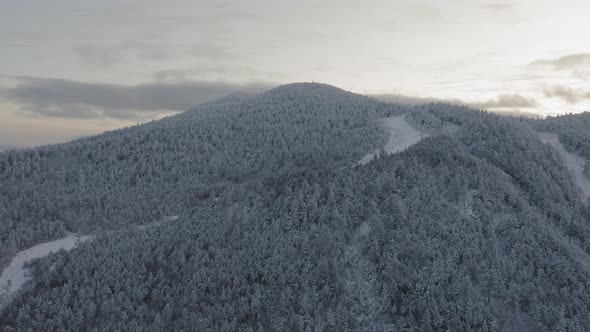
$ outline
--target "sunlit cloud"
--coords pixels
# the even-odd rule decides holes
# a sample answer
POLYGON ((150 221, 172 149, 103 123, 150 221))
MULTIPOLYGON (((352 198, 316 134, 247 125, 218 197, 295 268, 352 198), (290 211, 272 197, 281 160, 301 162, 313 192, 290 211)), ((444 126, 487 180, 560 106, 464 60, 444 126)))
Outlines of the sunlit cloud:
POLYGON ((584 100, 590 100, 590 91, 584 91, 576 89, 561 85, 556 85, 558 86, 554 86, 546 88, 544 92, 546 97, 556 98, 560 98, 570 104, 576 104, 584 100))
POLYGON ((547 67, 559 70, 570 69, 575 69, 590 68, 590 53, 581 53, 577 54, 573 54, 560 57, 552 59, 537 60, 529 64, 534 67, 547 67))
POLYGON ((533 99, 525 97, 521 95, 515 94, 504 94, 499 96, 495 99, 490 100, 480 103, 472 103, 471 106, 473 107, 486 109, 511 108, 532 108, 538 106, 538 103, 533 99))

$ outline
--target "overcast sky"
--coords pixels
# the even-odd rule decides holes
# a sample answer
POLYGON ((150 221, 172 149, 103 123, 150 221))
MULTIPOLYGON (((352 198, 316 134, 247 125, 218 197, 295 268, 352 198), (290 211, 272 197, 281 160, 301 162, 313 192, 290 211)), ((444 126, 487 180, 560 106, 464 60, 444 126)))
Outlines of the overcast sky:
POLYGON ((236 91, 258 92, 275 85, 299 81, 316 81, 332 84, 355 92, 371 94, 390 94, 460 100, 482 107, 549 114, 590 110, 590 0, 544 0, 482 1, 471 0, 301 1, 119 0, 0 0, 0 145, 29 145, 55 142, 152 119, 236 91))

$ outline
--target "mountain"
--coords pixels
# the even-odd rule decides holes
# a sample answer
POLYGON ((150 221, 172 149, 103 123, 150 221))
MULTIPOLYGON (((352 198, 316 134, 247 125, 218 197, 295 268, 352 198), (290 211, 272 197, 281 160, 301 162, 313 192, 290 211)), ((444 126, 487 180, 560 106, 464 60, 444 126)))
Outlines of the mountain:
MULTIPOLYGON (((0 313, 2 330, 274 330, 360 330, 545 331, 590 329, 590 212, 575 180, 555 148, 542 142, 537 131, 549 131, 552 121, 509 118, 446 103, 403 105, 387 103, 322 84, 301 83, 282 86, 255 96, 225 98, 158 121, 63 144, 0 154, 0 263, 3 267, 21 250, 77 232, 95 236, 70 251, 61 251, 28 264, 33 277, 0 313), (381 153, 365 164, 358 164, 364 155, 383 148, 390 136, 379 123, 379 118, 401 118, 424 134, 421 140, 400 153, 381 153)), ((570 140, 585 142, 582 124, 570 140)))
POLYGON ((542 116, 539 114, 518 109, 509 110, 504 108, 484 107, 483 103, 471 102, 471 103, 463 101, 459 99, 443 99, 428 97, 418 97, 396 94, 370 94, 369 96, 386 102, 412 106, 417 106, 429 104, 444 103, 448 104, 450 103, 456 105, 465 105, 476 109, 483 108, 487 111, 506 116, 521 117, 537 119, 542 116))
POLYGON ((0 144, 0 153, 6 151, 13 149, 15 149, 17 148, 9 145, 4 145, 0 144))
POLYGON ((296 84, 277 88, 242 103, 224 100, 204 105, 183 114, 150 123, 68 143, 9 153, 0 158, 0 219, 7 221, 0 225, 0 240, 7 244, 0 249, 0 262, 17 251, 69 232, 90 232, 156 220, 165 215, 176 214, 216 188, 292 172, 297 169, 335 167, 351 164, 367 151, 380 145, 387 138, 378 131, 374 121, 380 113, 401 114, 401 108, 320 84, 296 84))
POLYGON ((585 112, 580 114, 567 114, 559 116, 548 117, 541 121, 530 121, 532 127, 539 131, 553 133, 558 135, 560 142, 566 146, 569 151, 579 154, 590 161, 590 131, 588 130, 590 127, 590 112, 585 112))

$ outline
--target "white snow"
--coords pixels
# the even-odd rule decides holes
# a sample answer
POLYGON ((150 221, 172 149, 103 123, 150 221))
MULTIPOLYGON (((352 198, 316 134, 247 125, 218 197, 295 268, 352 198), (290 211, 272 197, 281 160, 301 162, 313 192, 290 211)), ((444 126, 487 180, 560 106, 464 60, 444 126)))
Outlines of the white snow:
POLYGON ((34 259, 44 257, 53 252, 56 252, 62 249, 68 251, 74 248, 80 243, 84 242, 93 236, 83 236, 72 234, 64 238, 55 241, 43 243, 19 252, 2 273, 0 277, 0 309, 10 302, 13 296, 31 277, 27 275, 27 270, 24 266, 26 263, 34 259))
MULTIPOLYGON (((0 277, 0 310, 10 303, 16 293, 27 281, 32 279, 24 265, 34 259, 44 257, 55 251, 56 252, 62 249, 68 251, 74 248, 80 243, 83 243, 94 236, 70 234, 66 237, 53 241, 40 244, 17 253, 10 263, 2 273, 0 277)), ((166 223, 175 221, 179 219, 179 215, 173 215, 169 216, 165 216, 159 221, 148 224, 136 226, 137 230, 143 230, 148 228, 166 223)))
MULTIPOLYGON (((424 137, 428 136, 428 135, 417 130, 407 122, 403 116, 397 117, 380 118, 381 125, 390 135, 388 140, 383 149, 386 154, 393 154, 404 150, 420 141, 424 137)), ((368 154, 359 161, 359 164, 366 164, 375 158, 379 151, 376 151, 368 154)))
POLYGON ((173 215, 171 216, 164 216, 161 220, 147 224, 140 225, 136 226, 136 229, 140 230, 144 230, 153 227, 164 224, 165 223, 176 221, 179 219, 179 215, 173 215))
POLYGON ((573 153, 568 152, 565 148, 559 141, 558 135, 547 133, 538 133, 542 141, 552 146, 559 154, 562 158, 566 166, 573 176, 576 183, 580 188, 585 199, 590 197, 590 180, 584 174, 584 168, 586 161, 585 159, 573 153))
POLYGON ((464 193, 464 197, 462 204, 459 205, 459 210, 461 214, 474 220, 478 220, 478 217, 474 210, 474 203, 475 197, 478 197, 479 193, 477 190, 473 189, 464 193))
POLYGON ((180 218, 179 217, 178 215, 174 215, 172 216, 166 216, 163 218, 164 222, 167 222, 176 221, 180 218))

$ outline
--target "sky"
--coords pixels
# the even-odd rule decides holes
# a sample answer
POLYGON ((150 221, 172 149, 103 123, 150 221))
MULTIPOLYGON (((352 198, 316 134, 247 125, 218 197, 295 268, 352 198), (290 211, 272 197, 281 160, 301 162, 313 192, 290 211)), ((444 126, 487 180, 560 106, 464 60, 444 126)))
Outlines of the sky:
POLYGON ((0 0, 0 146, 25 146, 54 143, 155 119, 237 91, 259 92, 281 84, 306 81, 328 83, 357 93, 457 100, 477 107, 495 110, 530 112, 547 115, 590 110, 590 0, 522 0, 492 1, 458 0, 316 1, 243 0, 239 1, 184 0, 155 1, 151 0, 0 0))

